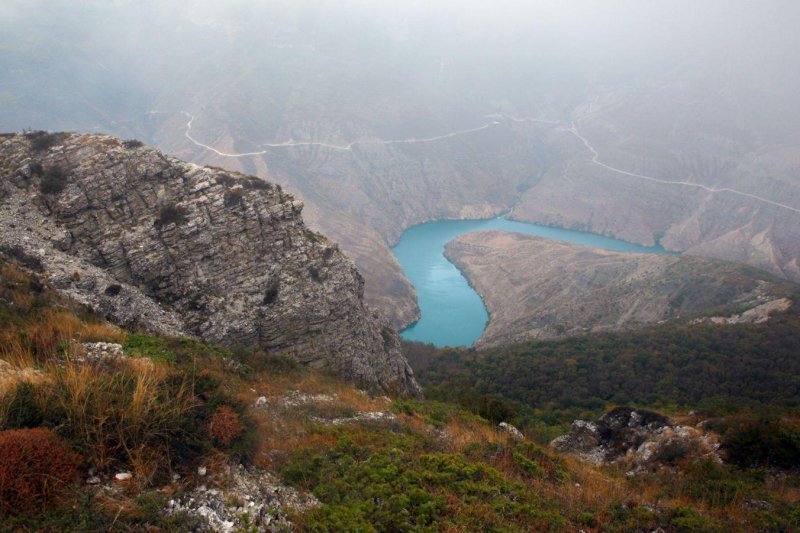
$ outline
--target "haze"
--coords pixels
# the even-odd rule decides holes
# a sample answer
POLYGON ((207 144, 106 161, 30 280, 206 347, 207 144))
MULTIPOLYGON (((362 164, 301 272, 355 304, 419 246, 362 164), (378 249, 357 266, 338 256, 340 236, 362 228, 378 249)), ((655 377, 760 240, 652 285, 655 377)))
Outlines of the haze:
POLYGON ((0 123, 6 131, 37 129, 101 132, 138 139, 184 159, 246 172, 283 185, 305 201, 306 222, 341 244, 366 276, 368 299, 401 326, 417 318, 414 292, 390 250, 409 226, 432 219, 492 217, 511 211, 517 220, 590 231, 641 244, 746 263, 790 279, 800 280, 800 65, 799 4, 790 1, 752 2, 685 1, 411 2, 84 1, 6 0, 0 7, 0 123))

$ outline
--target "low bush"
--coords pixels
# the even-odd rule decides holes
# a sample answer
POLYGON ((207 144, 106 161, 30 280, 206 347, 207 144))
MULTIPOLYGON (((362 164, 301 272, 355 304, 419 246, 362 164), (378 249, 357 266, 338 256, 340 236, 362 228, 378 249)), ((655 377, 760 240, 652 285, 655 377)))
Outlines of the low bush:
POLYGON ((46 195, 54 195, 63 191, 66 186, 67 180, 67 172, 60 166, 56 165, 48 168, 43 173, 40 186, 40 191, 46 195))
POLYGON ((525 524, 533 530, 559 529, 566 523, 558 514, 542 509, 536 496, 522 484, 510 480, 500 471, 485 463, 471 461, 459 454, 425 453, 412 436, 381 437, 377 444, 378 435, 366 434, 363 442, 356 442, 348 435, 340 436, 337 446, 322 453, 306 450, 295 454, 292 460, 282 471, 282 475, 289 483, 311 490, 324 505, 305 516, 303 526, 310 530, 331 531, 354 524, 369 525, 366 530, 385 531, 424 531, 437 529, 467 531, 503 530, 513 523, 525 524))
POLYGON ((230 446, 232 442, 244 432, 245 426, 240 422, 239 415, 227 405, 220 405, 214 412, 208 425, 208 431, 211 438, 216 444, 226 448, 230 446))
POLYGON ((800 428, 776 418, 761 417, 734 422, 726 431, 722 440, 723 448, 727 452, 729 462, 743 467, 764 467, 795 468, 800 467, 800 428))
POLYGON ((122 144, 124 148, 129 149, 133 149, 138 148, 144 146, 144 143, 136 139, 130 139, 123 141, 123 143, 122 144))
POLYGON ((45 131, 40 130, 36 131, 30 131, 25 133, 25 137, 30 141, 32 150, 36 152, 42 152, 56 145, 64 139, 65 135, 64 133, 52 133, 45 131))
POLYGON ((104 294, 108 296, 115 296, 119 295, 122 289, 122 286, 118 284, 113 284, 109 286, 104 290, 104 294))
POLYGON ((158 216, 154 222, 155 228, 160 228, 170 224, 180 225, 186 223, 188 212, 186 208, 172 204, 161 207, 158 216))
POLYGON ((21 265, 35 272, 43 272, 44 266, 40 259, 27 253, 21 246, 2 246, 0 249, 0 253, 8 258, 16 261, 21 265))
POLYGON ((33 511, 42 505, 52 501, 64 493, 65 489, 77 479, 81 458, 69 449, 65 442, 48 429, 41 428, 9 430, 0 432, 0 506, 6 513, 16 513, 33 511))
POLYGON ((224 197, 224 203, 225 207, 243 206, 243 197, 244 195, 242 189, 235 189, 226 191, 224 197))

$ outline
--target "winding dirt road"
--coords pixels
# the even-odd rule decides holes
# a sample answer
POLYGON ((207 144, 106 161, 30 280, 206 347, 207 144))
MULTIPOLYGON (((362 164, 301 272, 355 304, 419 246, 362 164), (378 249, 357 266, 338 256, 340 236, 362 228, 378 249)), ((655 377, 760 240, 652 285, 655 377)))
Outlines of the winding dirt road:
POLYGON ((695 188, 703 190, 711 193, 728 193, 744 197, 762 202, 798 213, 800 213, 800 209, 752 194, 728 188, 716 188, 707 186, 699 183, 673 180, 666 180, 635 173, 614 167, 600 161, 600 155, 584 136, 579 133, 574 122, 570 128, 566 129, 581 141, 591 153, 592 157, 591 161, 595 164, 616 173, 642 180, 653 182, 666 185, 671 185, 695 188))
POLYGON ((305 147, 311 146, 343 151, 351 151, 355 145, 370 145, 414 144, 434 142, 483 130, 499 125, 499 121, 493 120, 481 126, 469 129, 460 130, 437 136, 425 138, 413 138, 394 140, 383 140, 379 139, 357 140, 345 145, 337 145, 320 142, 302 142, 288 141, 281 143, 266 143, 259 145, 267 149, 258 151, 241 153, 227 153, 200 142, 191 135, 192 123, 195 117, 187 112, 180 112, 189 118, 186 126, 185 137, 195 145, 211 151, 222 157, 240 157, 266 154, 270 148, 282 148, 305 147))
MULTIPOLYGON (((442 135, 424 138, 412 138, 393 140, 371 139, 353 141, 345 145, 339 145, 320 142, 302 142, 288 141, 281 143, 264 143, 259 146, 266 148, 258 151, 239 153, 229 153, 221 151, 194 138, 191 133, 194 116, 187 112, 180 112, 189 119, 186 124, 185 137, 196 146, 209 150, 222 157, 230 157, 234 158, 261 155, 268 153, 272 149, 303 147, 318 147, 341 151, 352 151, 353 146, 362 145, 384 145, 429 143, 469 134, 497 126, 502 123, 496 118, 504 118, 516 123, 533 122, 554 125, 560 125, 558 121, 534 118, 522 118, 498 114, 488 115, 484 117, 494 119, 481 126, 469 129, 459 130, 442 135)), ((592 155, 591 162, 613 172, 636 179, 667 185, 699 189, 713 194, 720 193, 726 193, 744 197, 800 214, 800 209, 753 194, 725 187, 721 188, 710 187, 699 183, 675 180, 666 180, 632 172, 609 165, 600 161, 600 155, 584 136, 580 134, 574 121, 569 128, 565 127, 559 128, 570 133, 582 142, 592 155)))

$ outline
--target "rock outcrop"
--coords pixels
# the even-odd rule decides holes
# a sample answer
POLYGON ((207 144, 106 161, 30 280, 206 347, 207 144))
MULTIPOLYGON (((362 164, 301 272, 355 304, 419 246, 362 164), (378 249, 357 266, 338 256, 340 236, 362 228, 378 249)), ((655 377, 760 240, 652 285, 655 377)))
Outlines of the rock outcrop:
POLYGON ((363 304, 364 280, 354 266, 328 239, 305 228, 301 216, 302 203, 275 186, 254 177, 182 162, 133 141, 124 142, 109 136, 71 134, 5 135, 0 140, 0 250, 45 273, 53 287, 94 308, 125 327, 140 328, 161 334, 197 336, 209 342, 257 347, 273 354, 288 355, 311 367, 329 369, 365 387, 416 396, 420 390, 400 350, 399 337, 386 321, 363 304))
POLYGON ((673 424, 668 418, 658 413, 626 407, 619 407, 607 413, 594 422, 582 420, 574 420, 569 434, 554 439, 550 446, 559 451, 573 454, 585 461, 598 465, 623 464, 634 473, 664 466, 673 466, 677 461, 696 458, 721 462, 718 452, 720 444, 716 435, 694 427, 673 424))
POLYGON ((445 255, 458 266, 483 298, 490 315, 490 322, 478 344, 484 346, 634 328, 674 319, 691 320, 762 322, 771 314, 787 310, 797 290, 796 284, 743 265, 693 256, 622 253, 596 249, 513 233, 490 231, 466 234, 447 244, 445 255), (721 316, 735 315, 732 319, 714 318, 721 316))

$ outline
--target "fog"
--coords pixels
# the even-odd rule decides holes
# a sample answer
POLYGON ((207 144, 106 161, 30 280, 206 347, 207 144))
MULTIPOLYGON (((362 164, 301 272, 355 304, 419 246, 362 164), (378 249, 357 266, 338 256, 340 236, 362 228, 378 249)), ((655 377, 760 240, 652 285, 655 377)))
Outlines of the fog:
MULTIPOLYGON (((789 105, 800 85, 797 24, 800 8, 796 2, 596 1, 495 2, 459 1, 422 2, 356 1, 138 1, 6 0, 0 4, 0 120, 5 130, 47 127, 78 129, 96 126, 113 130, 113 123, 157 107, 175 108, 226 99, 223 86, 235 85, 252 99, 255 93, 280 104, 294 85, 318 85, 314 106, 335 106, 352 99, 362 105, 393 98, 402 108, 419 108, 426 112, 444 102, 480 107, 501 100, 518 109, 561 114, 592 94, 615 87, 633 87, 656 76, 673 75, 702 86, 714 98, 713 86, 724 87, 760 104, 789 105)), ((258 102, 239 102, 258 111, 258 102)))

